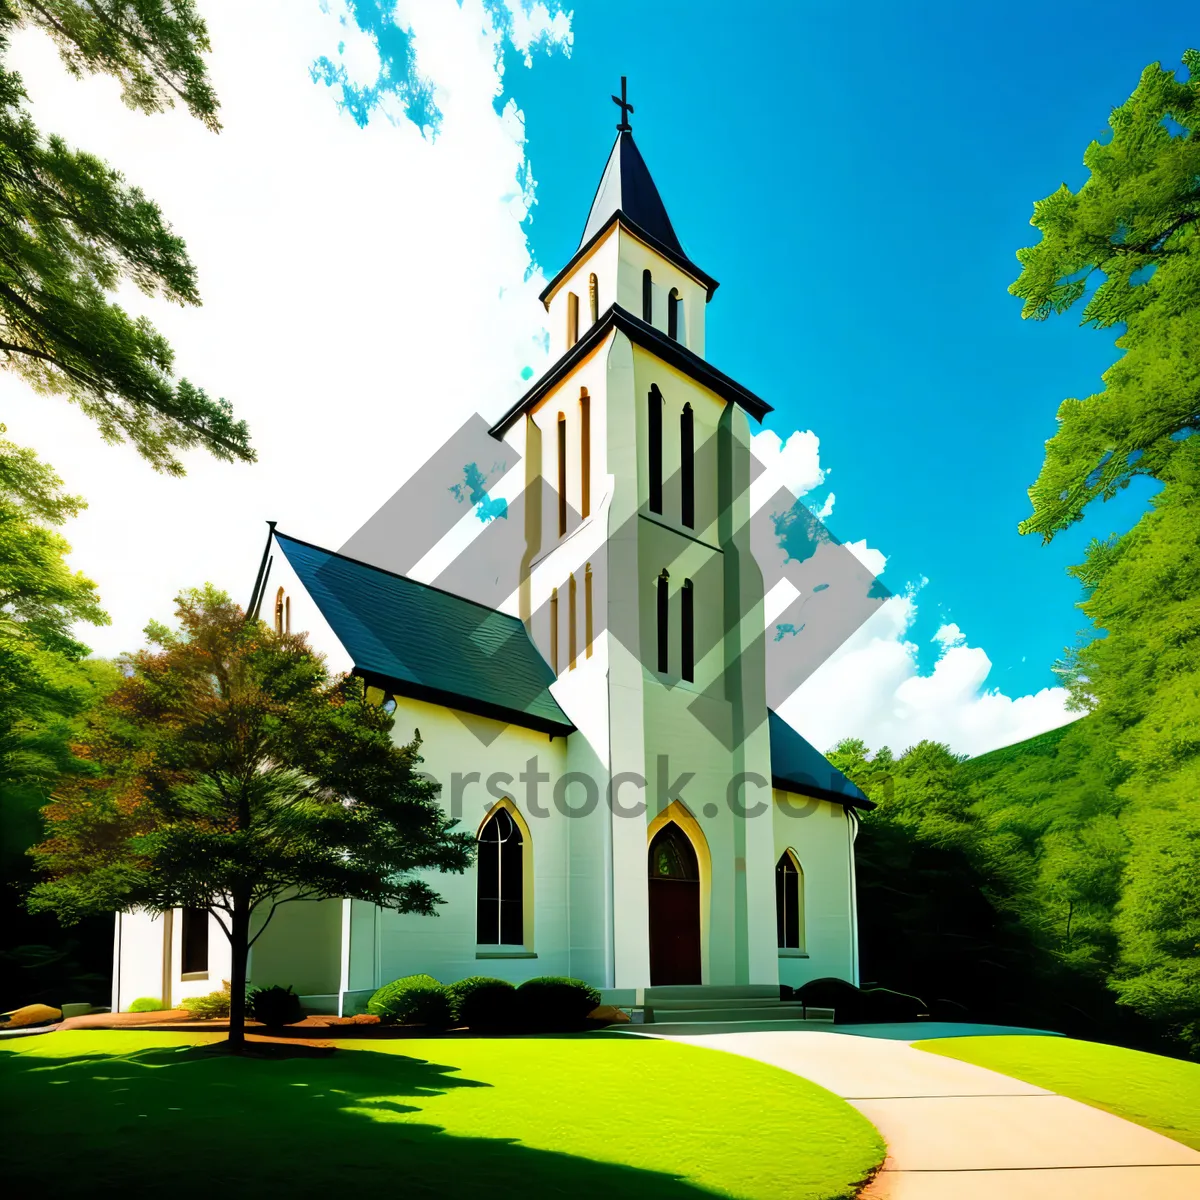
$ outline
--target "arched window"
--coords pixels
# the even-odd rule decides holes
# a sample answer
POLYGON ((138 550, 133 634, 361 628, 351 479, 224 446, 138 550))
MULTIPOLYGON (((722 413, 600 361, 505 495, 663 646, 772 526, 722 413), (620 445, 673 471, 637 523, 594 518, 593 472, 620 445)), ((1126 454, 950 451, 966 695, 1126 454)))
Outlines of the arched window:
POLYGON ((575 575, 571 573, 569 577, 568 588, 568 666, 569 670, 574 670, 576 666, 577 654, 577 587, 575 575))
POLYGON ((691 579, 685 579, 681 591, 681 677, 688 682, 694 682, 694 598, 693 585, 691 579))
POLYGON ((685 403, 680 419, 680 470, 681 492, 681 520, 683 525, 689 528, 694 528, 694 415, 690 404, 685 403))
POLYGON ((642 278, 642 315, 644 322, 653 324, 653 287, 651 271, 645 268, 642 278))
POLYGON ((590 317, 593 324, 598 320, 599 310, 598 283, 597 275, 593 273, 589 275, 589 295, 590 317))
POLYGON ((523 846, 521 831, 505 807, 497 807, 481 829, 478 836, 477 877, 477 943, 484 945, 524 945, 523 846))
POLYGON ((551 592, 549 607, 550 629, 550 644, 551 666, 556 676, 559 670, 559 634, 558 591, 555 587, 551 592))
POLYGON ((662 514, 663 458, 662 427, 662 415, 664 400, 656 384, 651 386, 648 398, 648 456, 649 468, 648 487, 650 512, 662 514))
POLYGON ((287 601, 284 588, 280 586, 277 592, 274 613, 274 627, 276 634, 282 635, 286 631, 290 631, 290 605, 287 601))
POLYGON ((665 567, 658 577, 656 601, 657 611, 657 669, 660 674, 666 674, 669 669, 669 574, 665 567))
POLYGON ((804 937, 803 872, 794 854, 786 849, 776 865, 777 942, 780 949, 803 949, 804 937))
POLYGON ((680 335, 680 321, 682 306, 682 299, 678 289, 673 287, 670 291, 668 301, 668 334, 670 338, 678 340, 680 335))
POLYGON ((557 422, 557 491, 558 533, 561 538, 567 531, 567 435, 565 414, 559 412, 557 422))
POLYGON ((582 387, 580 397, 580 478, 581 494, 580 517, 585 518, 590 515, 590 398, 586 387, 582 387))
POLYGON ((585 656, 591 658, 593 651, 594 628, 593 621, 593 576, 590 562, 586 564, 584 577, 585 587, 585 656))
POLYGON ((567 300, 567 347, 569 348, 575 345, 579 336, 579 297, 574 293, 568 293, 567 300))

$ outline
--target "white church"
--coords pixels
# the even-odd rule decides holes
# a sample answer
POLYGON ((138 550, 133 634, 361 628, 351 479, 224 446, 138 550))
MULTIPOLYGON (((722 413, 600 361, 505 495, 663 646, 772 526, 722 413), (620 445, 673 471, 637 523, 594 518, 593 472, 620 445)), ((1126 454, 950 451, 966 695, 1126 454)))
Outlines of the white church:
MULTIPOLYGON (((435 874, 429 881, 445 900, 435 917, 403 915, 352 899, 284 904, 251 951, 250 982, 293 986, 311 1010, 352 1014, 383 982, 422 971, 448 983, 469 976, 575 976, 600 987, 610 1002, 640 1002, 645 989, 703 985, 713 995, 778 996, 778 988, 830 975, 858 983, 854 854, 857 813, 872 803, 767 705, 764 580, 750 548, 751 431, 771 407, 705 360, 705 318, 716 282, 686 256, 637 146, 622 103, 621 121, 576 252, 542 292, 551 334, 551 367, 485 434, 496 459, 511 463, 523 498, 485 528, 501 565, 423 577, 394 548, 430 518, 422 506, 403 500, 336 552, 273 529, 251 606, 279 629, 305 632, 333 669, 361 675, 372 699, 394 711, 396 740, 420 739, 424 770, 441 784, 441 803, 479 838, 476 863, 463 874, 435 874)), ((219 988, 230 973, 225 937, 205 912, 117 916, 113 1010, 147 995, 171 1004, 219 988)))

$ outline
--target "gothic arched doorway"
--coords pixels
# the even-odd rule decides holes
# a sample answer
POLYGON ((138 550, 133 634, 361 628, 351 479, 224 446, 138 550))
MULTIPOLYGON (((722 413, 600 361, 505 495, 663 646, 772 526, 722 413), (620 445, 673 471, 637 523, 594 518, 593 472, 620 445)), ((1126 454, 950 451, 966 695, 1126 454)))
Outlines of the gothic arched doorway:
POLYGON ((667 822, 651 841, 648 856, 650 977, 652 986, 701 983, 700 875, 696 853, 685 832, 675 822, 667 822))

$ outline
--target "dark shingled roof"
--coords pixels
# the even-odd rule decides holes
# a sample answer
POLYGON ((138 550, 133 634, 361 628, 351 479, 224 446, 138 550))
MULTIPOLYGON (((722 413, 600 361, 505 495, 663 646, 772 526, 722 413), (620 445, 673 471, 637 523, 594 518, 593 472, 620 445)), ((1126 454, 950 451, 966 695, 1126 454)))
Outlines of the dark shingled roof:
POLYGON ((555 675, 530 640, 522 621, 458 596, 276 532, 275 541, 353 661, 357 674, 393 692, 556 735, 567 735, 575 729, 548 690, 555 675))
POLYGON ((849 807, 872 809, 876 806, 865 794, 773 710, 768 710, 768 717, 773 786, 779 789, 831 801, 849 807))

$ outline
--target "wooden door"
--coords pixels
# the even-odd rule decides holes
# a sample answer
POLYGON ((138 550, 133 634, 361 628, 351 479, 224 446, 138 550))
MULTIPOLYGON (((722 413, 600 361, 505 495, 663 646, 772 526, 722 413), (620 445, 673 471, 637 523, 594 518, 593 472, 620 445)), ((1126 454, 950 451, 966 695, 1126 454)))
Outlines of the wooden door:
POLYGON ((653 839, 648 854, 650 974, 652 986, 701 983, 700 888, 697 858, 691 843, 680 827, 672 822, 664 826, 653 839))

